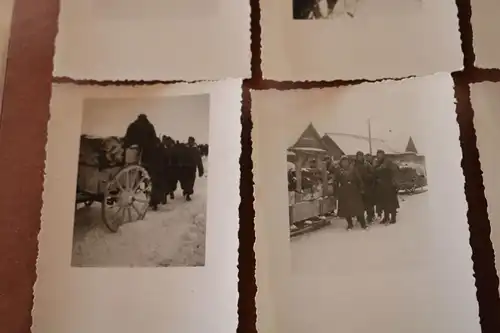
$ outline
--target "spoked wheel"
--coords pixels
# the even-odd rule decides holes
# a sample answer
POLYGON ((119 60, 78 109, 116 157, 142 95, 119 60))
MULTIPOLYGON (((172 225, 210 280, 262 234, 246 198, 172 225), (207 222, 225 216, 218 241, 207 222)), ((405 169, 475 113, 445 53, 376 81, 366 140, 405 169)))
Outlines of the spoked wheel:
POLYGON ((125 223, 144 219, 146 213, 150 202, 152 186, 150 177, 146 170, 142 167, 137 165, 130 165, 119 171, 111 181, 107 183, 102 204, 102 217, 103 221, 110 231, 117 232, 120 226, 125 223))

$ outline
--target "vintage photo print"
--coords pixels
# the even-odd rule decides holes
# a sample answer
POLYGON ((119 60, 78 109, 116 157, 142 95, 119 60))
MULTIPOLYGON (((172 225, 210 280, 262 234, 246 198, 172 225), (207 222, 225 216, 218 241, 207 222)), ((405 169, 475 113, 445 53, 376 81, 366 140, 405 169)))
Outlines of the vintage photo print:
POLYGON ((43 201, 37 265, 37 279, 34 290, 33 333, 61 333, 161 331, 195 333, 210 327, 217 332, 234 332, 237 326, 238 240, 239 170, 241 123, 241 80, 230 79, 216 82, 163 84, 144 86, 84 86, 69 84, 53 84, 46 154, 43 201), (193 313, 198 313, 197 320, 192 320, 193 313))
POLYGON ((58 31, 54 61, 54 76, 85 80, 135 80, 146 81, 157 80, 166 81, 177 80, 190 81, 250 77, 250 5, 246 2, 227 0, 192 0, 188 1, 166 0, 144 0, 139 3, 134 0, 89 0, 85 1, 73 0, 61 0, 58 31))
MULTIPOLYGON (((334 19, 345 16, 352 18, 354 18, 358 15, 364 15, 377 12, 381 5, 382 1, 358 0, 293 0, 293 19, 334 19)), ((425 0, 403 0, 401 1, 391 1, 391 3, 386 1, 382 6, 388 5, 386 6, 387 12, 392 12, 397 13, 401 11, 410 9, 411 11, 421 10, 425 0)))
POLYGON ((429 75, 438 72, 451 72, 460 69, 463 65, 460 34, 458 28, 457 7, 454 0, 435 1, 431 0, 262 0, 260 4, 261 10, 261 27, 262 69, 264 78, 275 80, 308 81, 394 78, 429 75))
POLYGON ((454 102, 453 82, 449 75, 440 74, 429 77, 322 89, 252 92, 253 150, 255 185, 257 284, 258 327, 260 332, 330 332, 334 330, 346 332, 420 332, 449 331, 465 333, 480 331, 466 215, 467 206, 463 189, 464 180, 460 164, 462 158, 454 102), (277 126, 281 119, 286 119, 286 125, 277 126))
POLYGON ((14 0, 5 0, 0 2, 0 110, 1 108, 1 102, 3 98, 3 91, 7 59, 8 50, 10 35, 10 27, 12 19, 12 15, 14 0))
POLYGON ((72 260, 72 266, 95 266, 99 267, 122 266, 152 266, 157 267, 180 266, 203 266, 205 261, 206 201, 207 194, 209 111, 209 94, 149 99, 145 98, 93 99, 84 99, 77 175, 72 260))
POLYGON ((483 82, 470 85, 471 102, 474 112, 474 127, 476 132, 477 142, 477 147, 479 152, 484 188, 488 206, 488 215, 491 227, 491 240, 495 253, 495 258, 498 277, 500 274, 500 264, 499 260, 500 244, 500 207, 498 204, 500 196, 500 181, 497 168, 500 162, 497 150, 497 146, 500 139, 500 133, 498 133, 498 127, 500 123, 500 116, 499 112, 500 102, 500 83, 496 82, 483 82))
MULTIPOLYGON (((398 211, 402 211, 400 201, 408 210, 415 211, 423 210, 418 206, 426 201, 427 184, 425 156, 419 154, 412 137, 403 130, 396 134, 391 128, 383 131, 385 121, 374 121, 375 128, 380 131, 380 137, 372 137, 372 120, 370 116, 364 121, 360 121, 356 133, 329 132, 336 129, 342 131, 343 127, 340 122, 322 135, 311 122, 294 144, 287 149, 287 171, 289 202, 289 210, 291 238, 330 225, 345 227, 348 231, 353 229, 355 223, 364 230, 377 225, 385 225, 396 224, 398 219, 398 211), (360 135, 363 131, 365 125, 365 135, 360 135)), ((419 215, 410 213, 402 216, 415 217, 419 215)))
POLYGON ((481 68, 496 68, 500 67, 500 47, 497 42, 497 37, 500 32, 500 27, 498 24, 498 18, 500 14, 500 2, 493 0, 471 0, 471 17, 470 21, 472 26, 473 42, 475 61, 475 66, 481 68))

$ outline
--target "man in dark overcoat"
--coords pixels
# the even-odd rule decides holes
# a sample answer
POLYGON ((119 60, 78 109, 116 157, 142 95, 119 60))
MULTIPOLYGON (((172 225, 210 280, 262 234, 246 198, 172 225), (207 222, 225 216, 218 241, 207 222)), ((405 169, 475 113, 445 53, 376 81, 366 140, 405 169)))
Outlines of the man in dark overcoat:
POLYGON ((172 201, 175 197, 175 192, 177 188, 177 184, 179 181, 180 166, 179 155, 179 146, 171 137, 167 136, 162 136, 162 142, 164 149, 165 158, 163 178, 164 182, 165 196, 165 202, 168 195, 172 201))
POLYGON ((367 227, 364 215, 365 208, 363 202, 362 194, 364 191, 362 180, 354 166, 349 160, 347 156, 343 156, 340 160, 340 165, 335 180, 335 192, 338 199, 338 216, 346 219, 347 223, 347 229, 350 230, 353 228, 353 217, 355 217, 361 225, 363 229, 366 229, 367 227))
POLYGON ((377 164, 375 168, 376 186, 377 204, 384 213, 384 217, 381 223, 385 224, 390 223, 392 224, 396 222, 397 209, 399 208, 398 189, 395 179, 397 170, 397 166, 387 158, 383 150, 377 150, 377 164))
POLYGON ((204 175, 204 171, 203 164, 200 152, 197 146, 193 137, 189 137, 187 144, 183 145, 181 157, 180 179, 181 187, 183 191, 183 194, 187 201, 191 201, 191 196, 194 192, 194 187, 196 176, 197 169, 199 177, 201 177, 204 175))
POLYGON ((363 184, 363 192, 362 196, 368 224, 369 223, 373 222, 374 216, 375 178, 374 174, 374 170, 372 166, 369 162, 365 160, 365 155, 360 150, 356 154, 356 158, 354 164, 354 166, 362 180, 363 184))
POLYGON ((156 131, 153 124, 150 122, 145 114, 140 114, 135 121, 128 126, 124 139, 124 148, 126 149, 132 146, 137 145, 140 151, 142 164, 151 178, 152 186, 150 202, 150 206, 155 210, 162 201, 163 186, 163 182, 161 178, 163 158, 163 154, 161 152, 161 143, 159 139, 156 135, 156 131))

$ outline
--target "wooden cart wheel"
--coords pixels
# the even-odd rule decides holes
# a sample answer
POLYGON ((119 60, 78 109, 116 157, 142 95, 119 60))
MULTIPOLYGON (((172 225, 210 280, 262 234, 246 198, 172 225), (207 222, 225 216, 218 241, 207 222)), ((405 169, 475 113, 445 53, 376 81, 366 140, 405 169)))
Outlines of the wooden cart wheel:
POLYGON ((146 170, 142 167, 137 165, 131 165, 120 170, 111 181, 106 184, 102 205, 102 217, 103 221, 110 231, 117 232, 120 226, 125 223, 144 219, 146 213, 149 206, 152 186, 150 177, 146 170))

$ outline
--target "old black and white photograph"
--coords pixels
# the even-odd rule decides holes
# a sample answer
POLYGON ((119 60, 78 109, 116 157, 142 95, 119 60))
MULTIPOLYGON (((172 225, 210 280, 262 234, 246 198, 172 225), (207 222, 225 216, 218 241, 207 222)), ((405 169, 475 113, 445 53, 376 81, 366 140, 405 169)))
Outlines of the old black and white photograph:
POLYGON ((427 189, 427 183, 425 163, 425 156, 419 154, 412 137, 408 135, 407 140, 389 142, 385 139, 371 137, 371 120, 366 121, 367 127, 367 136, 352 133, 326 132, 321 135, 311 122, 294 145, 287 150, 289 200, 291 237, 326 226, 344 226, 348 231, 353 230, 355 225, 364 230, 377 225, 386 225, 396 224, 399 218, 412 219, 414 214, 410 214, 418 210, 427 189), (398 216, 398 211, 403 208, 405 210, 398 216))
MULTIPOLYGON (((404 239, 407 233, 420 234, 414 233, 414 229, 425 226, 419 213, 426 210, 429 202, 426 170, 425 155, 419 152, 418 145, 413 136, 411 124, 391 123, 391 117, 377 116, 364 118, 362 114, 354 123, 347 127, 338 120, 332 123, 322 122, 310 123, 289 147, 287 151, 290 235, 294 269, 301 273, 307 273, 311 265, 322 265, 321 262, 311 262, 310 258, 325 252, 332 253, 340 251, 348 233, 368 232, 367 238, 380 243, 380 252, 385 251, 384 244, 389 248, 393 237, 404 239)), ((336 269, 342 270, 342 266, 350 267, 352 258, 339 256, 334 260, 336 269)))
POLYGON ((206 207, 208 166, 209 94, 156 98, 86 99, 84 104, 76 186, 75 215, 73 237, 72 266, 83 267, 142 267, 205 266, 206 207))
POLYGON ((353 18, 370 14, 376 12, 383 6, 396 13, 402 10, 408 10, 408 7, 418 10, 418 7, 422 6, 424 0, 293 0, 293 15, 294 19, 304 20, 325 19, 353 18))
POLYGON ((280 91, 256 91, 252 93, 252 110, 256 221, 255 226, 258 288, 261 295, 257 297, 261 315, 261 327, 275 325, 277 331, 296 333, 307 332, 420 332, 449 331, 466 333, 479 331, 467 321, 476 316, 474 282, 467 219, 467 204, 464 193, 464 179, 460 164, 462 160, 452 78, 445 73, 429 77, 327 88, 280 91), (457 292, 471 306, 465 311, 463 302, 457 302, 457 292), (470 313, 468 318, 456 319, 456 313, 470 313))

